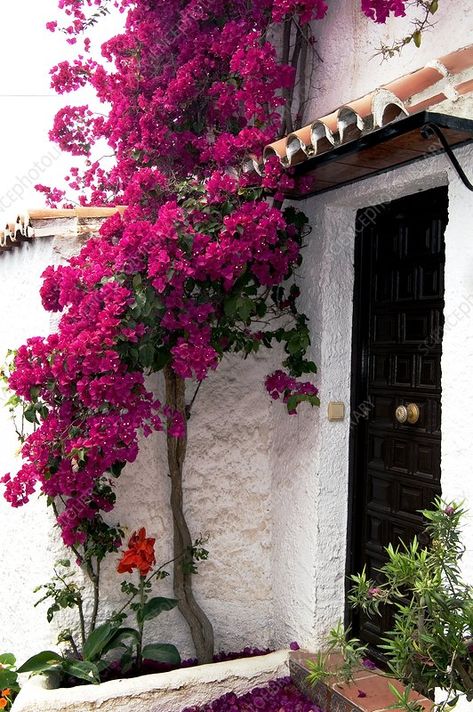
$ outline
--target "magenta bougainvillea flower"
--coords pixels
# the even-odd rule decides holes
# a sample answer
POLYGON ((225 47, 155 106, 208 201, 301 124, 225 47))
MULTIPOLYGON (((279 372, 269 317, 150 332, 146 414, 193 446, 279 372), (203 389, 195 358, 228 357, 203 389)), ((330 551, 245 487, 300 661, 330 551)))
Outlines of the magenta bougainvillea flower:
POLYGON ((214 701, 201 707, 186 708, 183 712, 247 712, 251 710, 265 712, 322 712, 319 708, 305 697, 291 682, 290 678, 282 678, 271 682, 265 687, 256 688, 249 693, 239 696, 229 693, 214 701))
POLYGON ((405 16, 406 10, 407 0, 361 0, 362 11, 370 18, 379 23, 385 23, 387 19, 390 15, 399 16, 405 16))
MULTIPOLYGON (((83 104, 69 103, 58 111, 49 136, 81 163, 71 166, 65 181, 82 205, 127 205, 126 211, 105 221, 98 237, 90 240, 67 264, 44 270, 41 296, 45 309, 60 313, 57 332, 46 337, 33 337, 18 349, 7 382, 21 402, 24 417, 37 426, 22 447, 23 464, 19 471, 2 476, 6 499, 14 506, 24 505, 37 489, 53 507, 66 545, 84 544, 96 524, 103 544, 107 525, 101 517, 115 506, 114 482, 126 464, 135 461, 140 437, 165 429, 171 437, 182 438, 187 430, 183 415, 163 405, 150 390, 145 375, 168 368, 179 378, 203 381, 229 352, 246 356, 279 343, 284 353, 283 366, 265 380, 271 398, 282 400, 292 415, 303 402, 318 405, 317 388, 307 378, 317 371, 308 354, 310 339, 306 316, 298 311, 296 277, 307 220, 293 208, 284 209, 263 199, 270 192, 279 200, 295 181, 276 158, 267 163, 264 176, 242 170, 243 159, 273 139, 281 129, 281 107, 295 80, 294 66, 277 55, 279 25, 309 28, 309 22, 324 18, 329 4, 323 0, 205 0, 58 0, 64 22, 53 19, 47 29, 64 32, 69 43, 77 45, 78 55, 51 68, 51 85, 58 94, 69 94, 88 85, 105 107, 99 114, 83 104), (103 64, 91 59, 88 30, 111 7, 124 14, 125 30, 102 45, 103 64), (105 144, 115 159, 105 166, 94 155, 105 144)), ((379 22, 391 12, 402 14, 403 2, 363 2, 363 11, 379 22)), ((40 186, 52 207, 69 205, 65 190, 40 186)), ((120 544, 116 529, 104 545, 112 550, 120 544)))

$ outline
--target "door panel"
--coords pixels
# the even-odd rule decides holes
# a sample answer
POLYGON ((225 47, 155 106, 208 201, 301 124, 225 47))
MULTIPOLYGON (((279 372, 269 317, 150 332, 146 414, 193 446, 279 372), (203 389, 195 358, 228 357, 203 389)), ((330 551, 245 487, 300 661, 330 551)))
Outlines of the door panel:
MULTIPOLYGON (((352 410, 365 401, 372 403, 368 417, 353 423, 351 442, 352 521, 350 571, 360 571, 365 565, 370 576, 379 581, 377 570, 385 560, 384 547, 410 541, 417 534, 424 543, 423 522, 419 510, 429 507, 440 491, 441 421, 441 365, 444 295, 445 228, 447 221, 447 190, 443 188, 430 191, 364 211, 358 214, 355 268, 355 302, 353 346, 352 410), (414 402, 420 411, 417 423, 398 422, 395 409, 414 402), (374 213, 377 218, 368 220, 374 213)), ((356 618, 352 621, 361 639, 375 646, 392 622, 386 610, 381 621, 356 618)))

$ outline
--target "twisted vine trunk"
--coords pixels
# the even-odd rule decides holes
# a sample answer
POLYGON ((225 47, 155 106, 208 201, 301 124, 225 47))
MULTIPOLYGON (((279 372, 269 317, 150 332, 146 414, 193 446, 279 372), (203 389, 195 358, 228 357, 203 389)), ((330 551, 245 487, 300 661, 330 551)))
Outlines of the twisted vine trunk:
MULTIPOLYGON (((199 663, 205 663, 212 662, 214 650, 214 635, 212 625, 205 613, 195 600, 192 587, 192 574, 188 567, 183 565, 176 561, 174 565, 174 577, 173 582, 174 594, 178 602, 178 608, 190 627, 191 633, 199 663)), ((183 509, 183 489, 182 485, 183 467, 186 453, 187 437, 177 438, 167 436, 167 448, 169 471, 171 482, 171 506, 173 517, 173 546, 175 559, 181 560, 184 552, 186 563, 188 559, 186 554, 192 550, 192 540, 183 509)), ((180 412, 186 422, 185 381, 178 377, 168 365, 164 370, 166 395, 166 403, 175 410, 180 412)))

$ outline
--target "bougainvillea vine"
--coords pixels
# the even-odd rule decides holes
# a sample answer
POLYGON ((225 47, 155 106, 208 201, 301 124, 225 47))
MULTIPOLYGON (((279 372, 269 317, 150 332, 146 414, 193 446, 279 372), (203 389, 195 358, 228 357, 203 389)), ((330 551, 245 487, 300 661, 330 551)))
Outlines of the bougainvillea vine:
MULTIPOLYGON (((66 182, 78 194, 81 205, 127 205, 104 223, 99 236, 91 240, 67 264, 45 270, 41 295, 46 310, 62 313, 55 334, 30 339, 18 349, 7 380, 16 401, 36 430, 23 442, 21 471, 4 476, 5 496, 13 506, 24 505, 38 488, 53 508, 64 539, 97 584, 101 558, 120 547, 121 530, 104 522, 103 514, 114 508, 114 481, 137 456, 140 436, 166 429, 171 482, 176 559, 192 545, 183 513, 182 474, 190 409, 185 397, 185 383, 202 383, 228 353, 238 353, 245 357, 278 343, 284 355, 282 368, 267 378, 266 387, 273 399, 281 398, 292 415, 302 402, 318 405, 317 388, 304 378, 317 370, 307 354, 310 344, 307 317, 298 310, 297 273, 308 220, 294 208, 280 208, 281 189, 291 187, 292 179, 274 159, 267 164, 264 176, 242 170, 243 159, 279 134, 284 105, 292 96, 303 42, 311 46, 310 22, 324 18, 328 5, 322 0, 118 0, 59 0, 67 23, 48 22, 50 31, 64 31, 68 42, 79 48, 76 60, 57 64, 51 71, 52 88, 64 95, 90 84, 105 107, 99 115, 83 104, 64 106, 57 114, 50 136, 66 152, 85 159, 85 169, 72 165, 66 182), (103 63, 92 60, 87 30, 110 8, 125 14, 125 31, 102 45, 103 63), (166 402, 160 402, 146 384, 145 375, 163 370, 166 384, 166 402), (106 168, 96 157, 96 148, 105 142, 114 159, 106 168)), ((175 594, 190 625, 200 660, 211 660, 213 640, 210 624, 195 602, 191 588, 192 566, 174 572, 175 594)), ((403 3, 363 2, 363 11, 379 22, 390 12, 401 13, 403 3)), ((53 207, 65 192, 39 185, 53 207)))

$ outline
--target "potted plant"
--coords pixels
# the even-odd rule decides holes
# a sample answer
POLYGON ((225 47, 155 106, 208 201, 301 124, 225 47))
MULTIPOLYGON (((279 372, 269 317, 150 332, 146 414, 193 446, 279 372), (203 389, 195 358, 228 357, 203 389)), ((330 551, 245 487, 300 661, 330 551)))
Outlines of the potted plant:
MULTIPOLYGON (((123 580, 120 587, 126 598, 124 604, 103 623, 96 625, 96 620, 86 620, 82 591, 76 582, 68 559, 58 562, 52 582, 40 587, 44 594, 38 602, 51 600, 47 615, 50 622, 60 609, 73 608, 77 611, 77 625, 75 630, 67 629, 60 632, 58 642, 65 646, 64 653, 46 650, 31 657, 18 668, 19 673, 47 674, 55 679, 55 686, 68 686, 82 682, 97 684, 105 679, 142 674, 147 662, 156 662, 175 667, 182 661, 176 647, 168 643, 155 643, 144 645, 144 629, 146 622, 166 611, 172 610, 178 603, 175 599, 159 596, 150 596, 154 583, 169 575, 163 565, 156 567, 154 547, 155 539, 146 535, 146 530, 142 528, 133 533, 117 565, 117 572, 121 574, 137 572, 137 581, 123 580), (135 626, 123 625, 131 617, 135 619, 135 626)), ((194 560, 206 557, 207 551, 195 545, 194 560)))
MULTIPOLYGON (((379 616, 386 605, 392 608, 394 621, 381 646, 389 668, 388 675, 404 682, 408 686, 405 694, 391 687, 397 706, 412 712, 416 709, 416 703, 408 700, 410 689, 436 692, 436 710, 441 711, 455 705, 462 699, 473 700, 473 589, 462 577, 461 562, 465 549, 461 539, 461 525, 465 512, 462 506, 454 502, 446 503, 438 497, 432 509, 423 511, 429 543, 423 548, 415 537, 410 544, 386 547, 387 561, 379 570, 379 584, 368 579, 365 571, 352 576, 353 586, 349 595, 349 604, 369 616, 379 616)), ((308 663, 311 668, 310 682, 315 683, 327 673, 325 664, 329 650, 340 652, 344 658, 343 677, 349 681, 353 669, 366 654, 366 648, 339 627, 332 632, 327 650, 316 663, 308 663)))

